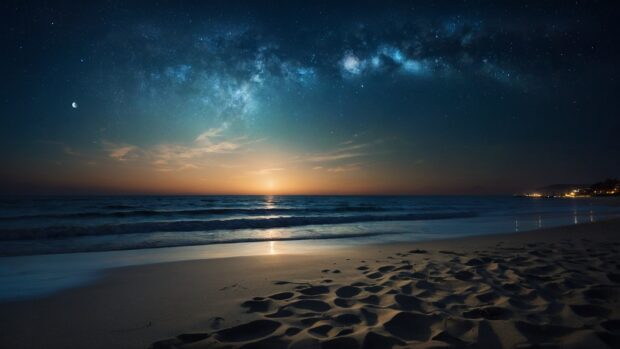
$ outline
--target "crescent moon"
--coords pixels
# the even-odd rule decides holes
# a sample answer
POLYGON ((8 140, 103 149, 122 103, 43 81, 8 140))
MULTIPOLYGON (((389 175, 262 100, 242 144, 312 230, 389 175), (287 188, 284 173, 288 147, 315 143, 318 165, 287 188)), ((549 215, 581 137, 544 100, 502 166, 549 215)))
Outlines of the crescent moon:
POLYGON ((73 109, 77 109, 78 108, 78 104, 76 102, 72 102, 71 106, 72 106, 73 109))

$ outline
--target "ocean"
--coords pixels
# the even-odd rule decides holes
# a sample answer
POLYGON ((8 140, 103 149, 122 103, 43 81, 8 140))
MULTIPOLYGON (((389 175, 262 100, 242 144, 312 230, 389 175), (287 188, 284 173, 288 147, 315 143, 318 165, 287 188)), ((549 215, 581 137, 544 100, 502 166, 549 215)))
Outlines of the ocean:
POLYGON ((0 201, 0 256, 100 251, 268 241, 340 239, 359 239, 368 241, 417 240, 432 237, 521 231, 559 225, 598 220, 620 213, 618 200, 601 198, 587 199, 533 199, 512 197, 446 196, 385 197, 379 196, 135 196, 131 197, 45 197, 5 198, 0 201), (474 225, 473 230, 463 226, 463 222, 474 225))
POLYGON ((541 199, 500 196, 112 196, 108 197, 5 197, 0 199, 0 299, 44 294, 93 279, 96 273, 107 268, 167 261, 272 253, 296 246, 294 250, 388 242, 413 241, 495 233, 506 233, 588 222, 620 216, 620 200, 615 198, 541 199))

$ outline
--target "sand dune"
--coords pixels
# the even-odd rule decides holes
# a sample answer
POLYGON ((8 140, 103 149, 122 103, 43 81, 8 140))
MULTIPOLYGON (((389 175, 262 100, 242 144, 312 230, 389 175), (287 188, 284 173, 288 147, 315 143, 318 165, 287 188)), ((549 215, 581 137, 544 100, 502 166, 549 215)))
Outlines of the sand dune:
POLYGON ((184 334, 154 343, 151 348, 389 348, 397 347, 426 348, 460 347, 509 348, 550 347, 575 348, 620 348, 620 243, 589 240, 585 238, 567 237, 555 242, 525 243, 507 246, 501 241, 487 248, 474 250, 406 250, 387 254, 376 260, 351 260, 349 264, 353 277, 338 270, 322 269, 321 278, 309 279, 272 280, 284 290, 278 293, 258 296, 241 303, 239 311, 255 314, 255 320, 218 330, 184 334))

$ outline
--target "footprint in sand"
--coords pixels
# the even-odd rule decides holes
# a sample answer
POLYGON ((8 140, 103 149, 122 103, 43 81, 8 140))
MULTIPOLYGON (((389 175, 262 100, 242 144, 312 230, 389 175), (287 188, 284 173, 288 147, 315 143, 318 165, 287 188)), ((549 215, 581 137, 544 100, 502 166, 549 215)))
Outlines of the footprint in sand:
POLYGON ((388 265, 377 268, 379 269, 377 270, 382 273, 386 273, 391 271, 395 269, 396 267, 392 265, 388 265))
POLYGON ((329 304, 319 300, 300 300, 289 304, 289 306, 300 309, 309 310, 317 312, 324 312, 330 310, 331 308, 329 304))
POLYGON ((494 301, 499 298, 499 296, 496 292, 492 291, 488 291, 490 292, 483 293, 476 295, 476 298, 481 302, 485 303, 489 303, 494 301))
POLYGON ((604 301, 607 302, 612 302, 616 303, 616 302, 620 301, 620 289, 615 287, 606 286, 602 285, 603 286, 595 286, 583 292, 583 294, 586 298, 604 301))
POLYGON ((465 265, 470 266, 480 266, 485 264, 489 262, 486 262, 481 259, 475 258, 473 258, 469 260, 465 263, 465 265))
POLYGON ((424 254, 429 253, 425 250, 419 249, 414 249, 416 250, 411 250, 407 253, 414 254, 424 254))
POLYGON ((280 323, 272 320, 256 320, 248 323, 236 326, 231 328, 218 331, 215 336, 220 342, 240 342, 254 340, 270 335, 278 329, 281 325, 280 323))
POLYGON ((505 308, 493 306, 488 306, 490 307, 477 308, 463 313, 463 317, 470 319, 476 319, 483 318, 489 320, 506 320, 511 318, 513 314, 510 310, 505 308))
POLYGON ((366 297, 359 300, 362 303, 373 305, 379 305, 381 301, 379 297, 376 295, 370 295, 366 297))
POLYGON ((346 325, 348 326, 358 324, 362 321, 360 317, 359 316, 355 314, 345 313, 346 314, 342 314, 335 317, 334 320, 340 324, 346 325))
POLYGON ((339 307, 344 308, 349 308, 355 305, 356 301, 352 299, 349 299, 337 298, 334 300, 334 304, 339 307))
POLYGON ((210 335, 206 333, 190 333, 186 334, 182 334, 176 337, 180 340, 186 343, 194 342, 198 341, 203 340, 209 337, 210 335))
POLYGON ((285 335, 288 336, 294 336, 301 332, 302 330, 302 329, 294 327, 290 327, 285 331, 285 335))
POLYGON ((274 313, 269 314, 265 315, 265 317, 270 318, 281 318, 290 317, 294 315, 295 314, 291 311, 283 308, 280 308, 279 310, 274 313))
POLYGON ((388 349, 394 346, 401 346, 407 344, 404 342, 396 338, 381 335, 374 332, 368 332, 364 338, 362 346, 363 349, 374 349, 372 348, 381 349, 388 349))
POLYGON ((608 273, 607 276, 608 279, 612 282, 616 283, 620 283, 620 274, 616 273, 608 273))
POLYGON ((456 272, 454 275, 455 278, 462 281, 467 281, 471 280, 474 276, 474 274, 470 272, 465 270, 463 270, 456 272))
POLYGON ((338 297, 345 298, 351 298, 359 294, 361 291, 358 287, 350 286, 345 286, 336 290, 336 294, 338 297))
POLYGON ((290 298, 294 296, 294 293, 292 292, 284 292, 280 293, 274 294, 268 297, 274 300, 285 300, 290 298))
POLYGON ((582 317, 604 317, 608 316, 611 312, 611 310, 601 306, 590 304, 582 304, 578 305, 569 305, 573 312, 582 317))
POLYGON ((384 288, 385 287, 381 286, 375 285, 377 286, 368 286, 364 288, 365 291, 373 293, 377 293, 383 290, 384 288))
POLYGON ((350 328, 345 328, 347 329, 342 329, 341 331, 336 334, 336 337, 346 336, 351 334, 355 331, 354 330, 350 328))
POLYGON ((339 337, 334 339, 328 340, 322 343, 321 349, 358 349, 359 346, 357 341, 355 339, 348 337, 339 337))
POLYGON ((614 332, 620 332, 620 319, 611 319, 613 320, 608 320, 601 323, 601 326, 609 331, 614 332))
POLYGON ((174 338, 164 340, 156 342, 151 345, 149 349, 160 349, 176 348, 184 345, 189 344, 207 339, 211 336, 206 333, 189 333, 187 334, 181 334, 174 338))
POLYGON ((415 313, 403 312, 399 312, 388 321, 384 325, 385 330, 397 337, 404 340, 408 340, 425 341, 429 339, 431 335, 431 326, 441 321, 440 317, 437 315, 427 315, 415 313))
POLYGON ((259 312, 261 313, 268 312, 273 304, 271 300, 265 299, 255 299, 247 301, 246 301, 241 304, 242 307, 247 308, 248 308, 247 312, 250 313, 259 312))
POLYGON ((378 279, 384 276, 383 275, 383 274, 379 272, 376 272, 366 275, 367 278, 372 279, 378 279))
POLYGON ((299 292, 305 295, 314 296, 318 295, 327 294, 329 293, 329 287, 327 286, 310 286, 312 287, 307 287, 298 289, 299 292))
MULTIPOLYGON (((444 256, 433 254, 420 258, 427 261, 413 264, 401 258, 413 253, 428 253, 423 250, 413 250, 379 261, 358 266, 358 280, 353 280, 335 275, 332 281, 325 275, 312 284, 306 282, 274 281, 275 285, 291 285, 291 290, 245 301, 241 306, 261 319, 222 330, 216 325, 212 333, 187 333, 155 343, 150 348, 278 348, 284 349, 335 348, 388 349, 419 345, 425 347, 502 347, 507 340, 514 347, 511 337, 518 338, 520 344, 531 346, 546 344, 562 347, 565 343, 583 343, 619 348, 620 324, 616 311, 620 297, 620 278, 618 256, 600 252, 606 246, 598 247, 591 252, 576 248, 572 250, 553 248, 553 254, 559 254, 560 262, 552 263, 547 250, 552 250, 552 245, 536 245, 532 255, 528 253, 532 248, 504 247, 497 249, 479 249, 477 253, 464 254, 452 251, 440 251, 444 256), (573 317, 588 327, 569 327, 559 322, 565 317, 573 317), (589 274, 588 267, 602 271, 599 275, 589 274), (500 330, 509 329, 506 338, 500 338, 500 330)), ((323 269, 323 273, 339 273, 339 269, 323 269)))
POLYGON ((548 341, 552 338, 558 337, 565 336, 574 332, 578 329, 566 326, 549 324, 534 324, 522 321, 516 321, 515 326, 520 333, 530 340, 536 343, 543 341, 548 341))
POLYGON ((321 325, 312 328, 307 331, 311 333, 311 334, 322 337, 327 337, 329 332, 333 329, 333 326, 327 325, 321 325))

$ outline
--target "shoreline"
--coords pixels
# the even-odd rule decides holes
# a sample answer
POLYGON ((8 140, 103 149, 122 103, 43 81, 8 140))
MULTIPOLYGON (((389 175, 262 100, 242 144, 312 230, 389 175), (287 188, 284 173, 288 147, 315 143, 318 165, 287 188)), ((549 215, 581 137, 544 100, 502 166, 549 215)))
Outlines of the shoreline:
MULTIPOLYGON (((386 228, 384 223, 363 228, 372 236, 352 238, 352 237, 280 240, 276 237, 281 233, 270 234, 275 239, 256 242, 188 245, 164 247, 151 246, 147 248, 65 253, 8 256, 0 257, 0 284, 5 284, 0 290, 0 303, 12 301, 45 297, 71 288, 80 287, 97 281, 107 270, 120 267, 190 260, 277 254, 309 254, 328 249, 336 249, 397 243, 404 244, 465 237, 515 233, 578 224, 577 215, 561 216, 554 218, 548 217, 544 220, 519 220, 509 221, 504 218, 478 217, 474 218, 408 222, 404 225, 392 226, 395 233, 378 233, 386 228)), ((583 222, 613 219, 613 215, 599 215, 595 218, 591 213, 578 219, 583 222)), ((341 225, 316 228, 327 234, 331 234, 330 229, 343 229, 341 225)), ((4 246, 6 250, 16 246, 4 246)), ((344 229, 359 229, 352 226, 344 229)))
MULTIPOLYGON (((153 343, 166 338, 174 338, 182 333, 212 333, 260 318, 265 314, 258 312, 247 313, 240 305, 245 301, 287 291, 294 284, 273 284, 277 280, 317 284, 331 278, 335 290, 337 284, 352 284, 359 280, 372 281, 358 271, 362 260, 378 264, 392 263, 408 250, 427 250, 429 254, 412 254, 407 256, 413 265, 428 263, 449 263, 449 259, 466 257, 441 252, 450 251, 466 255, 485 248, 496 248, 498 243, 505 248, 532 244, 532 250, 539 244, 557 244, 566 239, 585 239, 595 242, 608 242, 611 246, 620 243, 620 218, 605 221, 524 232, 473 236, 404 243, 390 243, 336 248, 304 254, 281 254, 182 261, 115 268, 105 272, 103 277, 91 284, 63 291, 41 299, 6 302, 0 315, 3 329, 0 333, 0 346, 33 348, 45 346, 49 348, 112 347, 145 348, 153 343), (35 330, 38 336, 30 335, 35 330)), ((353 334, 344 337, 363 342, 365 329, 355 324, 353 334)), ((300 334, 324 342, 336 339, 335 329, 325 338, 300 334)), ((606 317, 619 317, 617 306, 606 317)), ((515 251, 501 250, 507 256, 515 251)), ((389 302, 385 296, 380 302, 389 302)), ((329 312, 343 309, 335 307, 329 312)), ((291 342, 298 340, 292 335, 291 342)), ((605 247, 596 245, 597 250, 605 247)), ((520 332, 521 341, 525 335, 520 332)))

